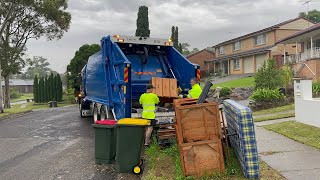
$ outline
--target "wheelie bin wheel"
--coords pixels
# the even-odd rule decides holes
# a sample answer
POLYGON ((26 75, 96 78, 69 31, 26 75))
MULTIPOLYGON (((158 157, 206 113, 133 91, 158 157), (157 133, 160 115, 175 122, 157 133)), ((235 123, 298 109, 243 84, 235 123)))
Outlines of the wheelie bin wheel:
POLYGON ((135 174, 141 174, 142 173, 142 169, 141 166, 135 166, 133 170, 135 174))

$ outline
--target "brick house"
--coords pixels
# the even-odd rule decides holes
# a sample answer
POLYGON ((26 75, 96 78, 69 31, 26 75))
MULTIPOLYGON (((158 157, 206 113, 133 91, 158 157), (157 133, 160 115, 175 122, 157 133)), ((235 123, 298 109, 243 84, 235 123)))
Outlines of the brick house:
POLYGON ((220 43, 212 47, 215 49, 216 58, 210 60, 206 63, 212 63, 214 71, 220 71, 225 74, 240 74, 255 73, 264 62, 266 60, 270 58, 281 58, 284 51, 289 55, 297 53, 296 51, 300 52, 301 49, 299 44, 294 43, 290 44, 276 44, 276 42, 295 33, 308 27, 314 25, 314 23, 302 17, 298 17, 257 31, 220 43))
POLYGON ((203 49, 203 50, 193 53, 187 56, 186 58, 193 63, 200 65, 200 69, 202 73, 203 72, 207 70, 209 70, 213 68, 213 64, 211 63, 207 63, 207 61, 215 58, 215 53, 207 49, 203 49))
POLYGON ((301 52, 296 49, 296 53, 289 55, 284 50, 284 55, 282 56, 281 61, 284 64, 288 64, 292 65, 296 77, 304 78, 305 79, 320 80, 320 23, 312 26, 308 28, 291 35, 278 41, 276 44, 286 45, 287 44, 296 44, 301 46, 301 52))

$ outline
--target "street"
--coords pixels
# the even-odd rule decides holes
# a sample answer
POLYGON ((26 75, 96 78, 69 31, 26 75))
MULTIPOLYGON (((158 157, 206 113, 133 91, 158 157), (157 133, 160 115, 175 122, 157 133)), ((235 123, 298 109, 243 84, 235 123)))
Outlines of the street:
POLYGON ((94 132, 91 126, 91 118, 80 118, 78 109, 75 105, 70 107, 61 107, 52 109, 40 110, 33 112, 17 118, 0 120, 0 180, 13 179, 43 179, 47 180, 52 179, 115 179, 114 166, 96 166, 94 160, 94 132))

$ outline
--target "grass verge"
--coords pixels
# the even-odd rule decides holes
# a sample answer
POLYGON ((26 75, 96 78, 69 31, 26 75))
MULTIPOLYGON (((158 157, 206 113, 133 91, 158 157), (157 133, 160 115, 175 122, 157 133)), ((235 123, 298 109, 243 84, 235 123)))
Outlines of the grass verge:
POLYGON ((215 84, 212 86, 212 88, 221 87, 240 88, 238 87, 250 87, 254 86, 254 77, 246 77, 248 78, 243 78, 229 81, 221 83, 215 84))
POLYGON ((267 129, 283 135, 294 140, 313 147, 320 149, 320 128, 293 121, 289 121, 285 122, 279 123, 263 126, 267 129))
MULTIPOLYGON (((43 104, 39 105, 34 104, 34 102, 30 102, 25 104, 27 105, 23 108, 21 108, 22 104, 11 105, 13 106, 9 109, 5 109, 4 112, 5 113, 0 114, 0 118, 4 118, 14 114, 22 113, 27 112, 31 110, 40 109, 44 109, 49 108, 47 104, 43 104)), ((59 103, 58 106, 59 107, 70 105, 71 105, 70 103, 66 102, 61 102, 63 103, 59 103)))
POLYGON ((269 165, 262 161, 259 162, 260 170, 260 180, 286 180, 286 178, 285 178, 276 170, 270 167, 269 165))
POLYGON ((287 105, 279 107, 268 109, 258 111, 254 112, 253 111, 253 115, 261 115, 270 114, 274 113, 287 111, 294 110, 294 104, 289 104, 291 105, 287 105))
POLYGON ((31 93, 26 93, 28 94, 24 94, 20 97, 15 99, 11 99, 11 102, 16 102, 23 101, 27 99, 33 98, 33 94, 31 93))
MULTIPOLYGON (((241 168, 237 160, 233 151, 231 151, 230 164, 227 160, 225 164, 226 166, 226 171, 224 174, 218 173, 208 176, 199 177, 197 178, 189 176, 190 177, 183 177, 182 172, 179 151, 177 145, 175 144, 167 148, 161 149, 157 144, 153 144, 147 149, 146 149, 147 169, 145 173, 141 179, 148 180, 191 180, 195 179, 204 180, 230 180, 228 179, 235 180, 244 180, 246 179, 243 175, 241 168)), ((261 179, 284 179, 277 171, 269 167, 268 165, 261 161, 260 164, 260 169, 261 179)))
POLYGON ((271 120, 275 120, 284 118, 295 117, 295 113, 293 112, 289 113, 286 113, 273 115, 260 117, 254 118, 254 122, 259 122, 271 120))

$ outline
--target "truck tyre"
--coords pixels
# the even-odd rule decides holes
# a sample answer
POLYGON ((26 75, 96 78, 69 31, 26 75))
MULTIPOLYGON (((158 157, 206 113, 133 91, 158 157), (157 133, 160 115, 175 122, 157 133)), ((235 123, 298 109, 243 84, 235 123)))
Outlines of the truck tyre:
POLYGON ((96 106, 94 106, 93 113, 93 120, 95 124, 96 122, 96 121, 100 120, 99 114, 98 111, 98 107, 96 106))

